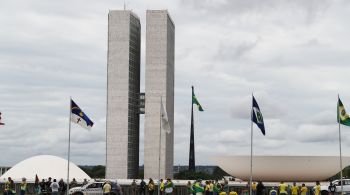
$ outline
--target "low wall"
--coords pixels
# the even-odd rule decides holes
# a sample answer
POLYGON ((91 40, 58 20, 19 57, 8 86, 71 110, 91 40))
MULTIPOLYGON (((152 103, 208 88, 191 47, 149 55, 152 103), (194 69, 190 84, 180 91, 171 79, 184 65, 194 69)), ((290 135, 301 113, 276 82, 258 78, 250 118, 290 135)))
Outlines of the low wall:
MULTIPOLYGON (((248 193, 249 189, 246 187, 244 183, 229 183, 229 184, 224 187, 226 188, 224 188, 226 192, 235 191, 240 195, 248 195, 248 193)), ((175 184, 173 195, 188 195, 187 191, 187 187, 183 184, 175 184)), ((136 192, 133 192, 130 185, 121 185, 123 192, 124 195, 139 195, 140 193, 139 186, 137 186, 136 192)), ((266 189, 265 191, 265 195, 268 195, 270 190, 274 187, 278 186, 278 183, 269 183, 265 184, 266 189)), ((34 195, 34 184, 29 182, 26 195, 34 195)), ((16 188, 16 194, 20 194, 20 185, 21 184, 17 183, 15 184, 16 188)), ((308 184, 310 185, 307 185, 309 190, 307 194, 308 195, 312 195, 312 184, 308 184)), ((3 193, 4 191, 4 183, 0 183, 0 192, 3 193)), ((158 195, 157 190, 156 190, 153 195, 158 195)))

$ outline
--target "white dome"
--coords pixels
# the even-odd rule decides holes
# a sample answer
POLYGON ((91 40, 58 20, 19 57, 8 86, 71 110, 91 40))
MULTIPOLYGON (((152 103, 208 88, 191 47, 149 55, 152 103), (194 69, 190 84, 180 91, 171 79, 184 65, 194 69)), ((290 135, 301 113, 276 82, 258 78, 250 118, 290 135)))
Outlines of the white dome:
MULTIPOLYGON (((265 181, 301 181, 305 182, 310 181, 323 181, 331 177, 339 172, 339 156, 253 156, 253 180, 258 181, 258 180, 265 181)), ((226 172, 240 179, 248 181, 250 177, 250 156, 218 156, 211 159, 226 172)), ((350 164, 350 157, 342 157, 342 163, 344 168, 350 164)))
MULTIPOLYGON (((65 182, 67 179, 67 172, 68 160, 56 156, 48 155, 38 155, 40 156, 35 156, 22 161, 17 164, 10 169, 3 175, 0 177, 0 181, 3 181, 10 177, 15 181, 20 181, 24 177, 29 181, 35 181, 35 175, 39 175, 38 176, 40 180, 45 179, 45 180, 50 177, 53 179, 59 180, 62 178, 65 182)), ((77 181, 81 181, 85 179, 92 179, 88 175, 77 166, 70 161, 70 175, 69 177, 71 181, 74 177, 77 181)))

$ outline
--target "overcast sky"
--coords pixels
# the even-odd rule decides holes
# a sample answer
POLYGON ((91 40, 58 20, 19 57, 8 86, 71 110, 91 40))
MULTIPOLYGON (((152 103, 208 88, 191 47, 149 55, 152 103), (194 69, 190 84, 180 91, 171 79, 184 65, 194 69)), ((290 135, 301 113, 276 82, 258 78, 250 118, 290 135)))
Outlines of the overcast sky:
MULTIPOLYGON (((144 73, 145 57, 145 17, 147 9, 168 9, 176 27, 175 64, 175 164, 188 165, 190 127, 191 85, 195 86, 196 96, 206 111, 202 112, 195 111, 195 137, 197 165, 213 164, 210 157, 220 155, 250 155, 250 125, 251 93, 255 95, 265 119, 266 137, 254 125, 254 154, 259 155, 339 155, 338 128, 336 121, 336 108, 338 92, 346 108, 350 111, 350 36, 350 2, 346 0, 340 1, 316 0, 180 0, 175 1, 153 0, 128 0, 126 4, 127 9, 131 9, 140 17, 142 25, 142 51, 141 66, 144 73)), ((30 156, 41 154, 49 154, 67 158, 69 102, 70 95, 96 124, 90 133, 73 123, 71 157, 73 163, 85 165, 105 164, 105 151, 107 20, 108 11, 123 9, 123 0, 69 0, 53 1, 31 0, 2 0, 0 7, 0 108, 5 126, 0 127, 0 165, 12 165, 30 156)), ((343 155, 350 155, 350 127, 342 127, 343 155)), ((140 164, 143 164, 143 116, 141 127, 140 164)), ((144 75, 140 88, 144 89, 144 75)))

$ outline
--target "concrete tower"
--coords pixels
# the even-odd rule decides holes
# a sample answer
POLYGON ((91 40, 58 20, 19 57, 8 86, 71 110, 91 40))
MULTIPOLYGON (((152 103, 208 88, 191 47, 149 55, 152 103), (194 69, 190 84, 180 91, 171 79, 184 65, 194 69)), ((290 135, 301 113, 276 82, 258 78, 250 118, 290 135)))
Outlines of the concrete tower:
POLYGON ((107 152, 106 157, 106 178, 137 178, 139 166, 139 110, 140 78, 140 46, 141 28, 139 18, 133 12, 126 10, 120 11, 110 11, 108 15, 108 65, 107 69, 108 74, 107 89, 107 117, 106 148, 107 152))
POLYGON ((145 132, 144 155, 144 178, 159 178, 159 173, 161 178, 169 177, 173 178, 174 144, 174 73, 175 26, 167 10, 147 10, 146 15, 146 66, 145 71, 146 75, 145 80, 145 132), (161 97, 167 111, 170 126, 172 130, 170 134, 164 132, 160 132, 160 107, 161 97), (159 162, 159 156, 160 158, 160 165, 159 162))

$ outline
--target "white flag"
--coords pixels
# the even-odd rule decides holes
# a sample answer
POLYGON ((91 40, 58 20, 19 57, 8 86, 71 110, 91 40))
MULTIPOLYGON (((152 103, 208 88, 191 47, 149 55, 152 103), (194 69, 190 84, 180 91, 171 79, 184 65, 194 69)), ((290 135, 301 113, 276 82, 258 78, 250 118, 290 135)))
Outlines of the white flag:
POLYGON ((161 125, 162 129, 166 131, 169 134, 171 131, 171 129, 168 118, 167 113, 162 101, 161 102, 161 125))

